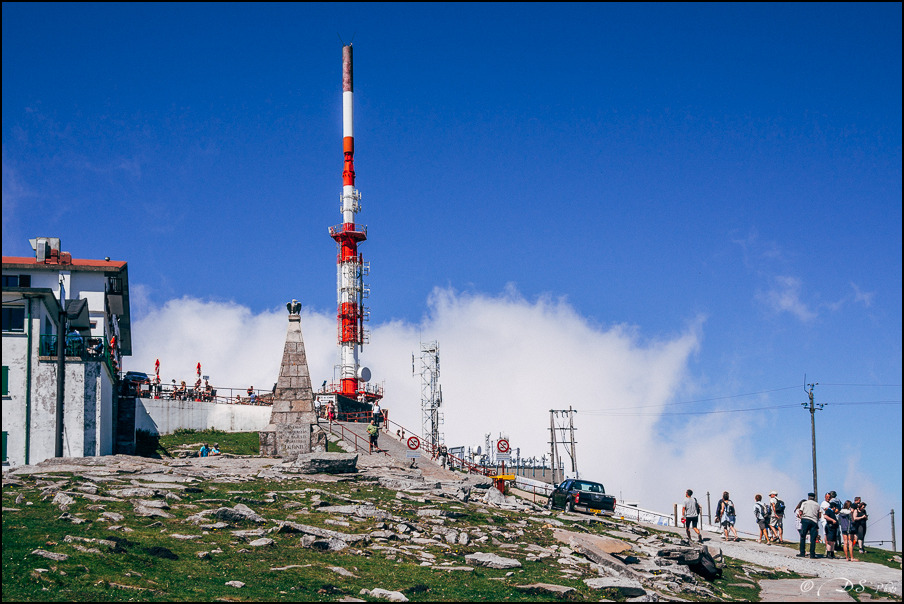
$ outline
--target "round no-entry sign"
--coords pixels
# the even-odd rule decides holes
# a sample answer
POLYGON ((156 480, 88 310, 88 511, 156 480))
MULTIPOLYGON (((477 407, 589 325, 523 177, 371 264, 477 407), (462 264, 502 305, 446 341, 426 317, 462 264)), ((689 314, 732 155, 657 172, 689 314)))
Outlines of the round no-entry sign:
POLYGON ((507 453, 510 449, 509 442, 505 439, 500 439, 497 443, 497 448, 498 452, 503 453, 507 453))
POLYGON ((415 436, 411 436, 407 441, 407 445, 409 449, 413 450, 417 450, 420 445, 419 439, 415 436))

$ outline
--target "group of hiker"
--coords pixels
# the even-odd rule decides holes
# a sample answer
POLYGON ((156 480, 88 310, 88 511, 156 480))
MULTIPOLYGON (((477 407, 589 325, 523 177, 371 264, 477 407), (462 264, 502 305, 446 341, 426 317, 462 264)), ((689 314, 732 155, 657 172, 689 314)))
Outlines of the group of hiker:
POLYGON ((867 505, 859 496, 842 502, 835 491, 828 491, 821 503, 817 503, 815 493, 809 493, 807 499, 799 502, 796 508, 797 515, 800 520, 800 552, 797 557, 805 557, 806 538, 810 539, 810 557, 815 559, 815 544, 819 537, 820 527, 826 547, 826 558, 836 559, 835 553, 840 548, 846 561, 858 561, 853 556, 856 548, 861 555, 865 553, 865 539, 868 518, 867 505))
MULTIPOLYGON (((815 558, 815 545, 821 535, 826 547, 826 558, 835 559, 835 551, 841 549, 846 560, 855 561, 854 550, 859 548, 861 554, 865 553, 864 547, 868 516, 866 510, 867 504, 859 497, 842 502, 835 491, 826 492, 823 503, 817 503, 815 493, 809 493, 808 498, 800 501, 793 511, 800 537, 800 552, 797 557, 805 557, 806 539, 810 539, 810 557, 815 558)), ((778 495, 778 491, 772 490, 767 501, 761 494, 755 494, 753 511, 758 528, 757 543, 784 543, 783 522, 786 512, 786 504, 778 495)), ((737 511, 726 490, 717 504, 715 518, 723 533, 723 539, 727 541, 740 541, 735 525, 737 511)), ((703 511, 692 490, 687 489, 682 510, 682 516, 688 543, 692 541, 691 530, 695 531, 698 542, 704 542, 699 526, 703 511)))

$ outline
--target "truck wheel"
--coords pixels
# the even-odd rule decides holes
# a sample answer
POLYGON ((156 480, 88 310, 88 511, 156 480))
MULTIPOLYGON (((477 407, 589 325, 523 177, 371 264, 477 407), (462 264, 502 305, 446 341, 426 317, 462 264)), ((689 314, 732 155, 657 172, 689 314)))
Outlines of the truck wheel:
POLYGON ((545 505, 546 509, 548 510, 552 510, 553 506, 552 498, 550 497, 547 501, 545 505))
POLYGON ((568 512, 572 512, 574 511, 574 507, 573 500, 570 498, 566 500, 565 507, 565 511, 568 512))

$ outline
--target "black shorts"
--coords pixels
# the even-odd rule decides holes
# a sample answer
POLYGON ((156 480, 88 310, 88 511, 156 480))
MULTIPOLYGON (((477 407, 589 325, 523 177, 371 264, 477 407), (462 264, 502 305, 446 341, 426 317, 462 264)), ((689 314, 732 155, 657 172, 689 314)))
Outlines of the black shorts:
POLYGON ((837 540, 838 532, 838 527, 831 527, 827 525, 825 531, 826 537, 826 541, 833 542, 837 540))
POLYGON ((694 516, 696 517, 686 517, 685 520, 685 524, 686 528, 697 528, 699 516, 694 516))

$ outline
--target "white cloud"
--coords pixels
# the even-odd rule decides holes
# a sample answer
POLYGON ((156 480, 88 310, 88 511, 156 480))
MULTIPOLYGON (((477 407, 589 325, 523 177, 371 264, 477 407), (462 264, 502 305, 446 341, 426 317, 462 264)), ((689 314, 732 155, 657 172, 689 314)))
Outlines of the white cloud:
MULTIPOLYGON (((549 454, 549 409, 576 408, 577 462, 583 476, 603 482, 611 492, 660 511, 668 511, 688 487, 694 489, 705 508, 705 491, 712 491, 714 503, 723 490, 729 490, 741 511, 754 494, 776 488, 791 500, 802 488, 758 452, 756 434, 765 429, 753 418, 733 414, 696 416, 677 422, 662 415, 663 405, 694 386, 688 367, 702 340, 702 320, 695 320, 677 334, 645 340, 639 328, 622 325, 602 327, 588 321, 563 300, 525 300, 512 289, 498 296, 465 294, 438 288, 429 299, 427 316, 418 324, 393 322, 376 325, 361 358, 378 381, 386 381, 385 405, 392 419, 417 432, 421 424, 419 377, 412 376, 411 359, 421 340, 440 342, 446 442, 451 445, 483 444, 484 434, 505 434, 524 456, 549 454)), ((184 298, 173 300, 133 322, 133 357, 127 361, 128 369, 152 370, 155 358, 160 358, 163 379, 192 379, 198 361, 216 386, 269 388, 276 381, 287 325, 284 307, 256 314, 237 304, 184 298)), ((315 388, 332 376, 336 357, 336 317, 303 310, 302 324, 309 365, 315 388)))
POLYGON ((774 277, 774 287, 767 292, 758 294, 758 298, 772 311, 778 313, 788 312, 805 322, 817 318, 817 313, 811 310, 801 299, 801 283, 798 278, 785 276, 774 277))
POLYGON ((860 289, 857 285, 852 282, 849 284, 854 291, 854 301, 861 303, 867 308, 871 306, 875 297, 876 293, 874 292, 865 292, 860 289))

